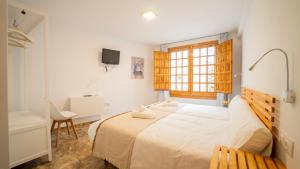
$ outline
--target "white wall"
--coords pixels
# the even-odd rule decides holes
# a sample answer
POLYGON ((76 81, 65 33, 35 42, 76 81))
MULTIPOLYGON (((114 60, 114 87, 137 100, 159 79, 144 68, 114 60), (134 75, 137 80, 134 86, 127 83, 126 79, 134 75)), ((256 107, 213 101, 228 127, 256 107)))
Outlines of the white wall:
POLYGON ((229 38, 233 40, 233 54, 232 73, 232 94, 230 95, 230 99, 231 99, 235 96, 241 93, 241 81, 242 63, 242 42, 240 38, 239 36, 238 38, 237 32, 232 32, 229 34, 229 38))
POLYGON ((5 0, 1 0, 0 3, 0 18, 1 22, 0 27, 0 77, 0 144, 0 168, 3 169, 8 169, 9 167, 9 153, 8 146, 9 148, 8 135, 8 118, 7 87, 7 1, 5 0))
POLYGON ((153 61, 152 57, 153 47, 149 46, 108 36, 87 30, 78 28, 68 24, 56 22, 56 18, 51 17, 51 11, 49 11, 49 76, 50 98, 60 107, 66 109, 70 108, 68 97, 92 93, 97 93, 104 96, 106 100, 110 103, 113 113, 127 111, 141 104, 148 104, 157 101, 157 95, 153 88, 153 61), (120 65, 116 66, 109 72, 105 72, 103 65, 99 63, 102 48, 109 48, 121 51, 120 60, 120 65), (144 79, 135 80, 131 78, 130 69, 131 71, 131 56, 143 57, 145 62, 145 70, 144 79))
POLYGON ((243 68, 242 85, 262 91, 278 97, 279 98, 281 94, 286 88, 286 83, 285 60, 279 52, 272 53, 259 63, 252 72, 248 71, 249 66, 256 61, 256 59, 266 51, 272 48, 278 47, 286 50, 289 56, 290 64, 291 81, 290 79, 291 87, 296 91, 297 99, 296 104, 289 104, 281 102, 280 109, 279 126, 280 130, 288 134, 295 142, 294 156, 290 157, 282 151, 280 144, 276 150, 277 155, 286 163, 289 169, 297 169, 300 165, 300 133, 299 131, 300 125, 299 121, 300 117, 300 66, 300 12, 300 2, 296 0, 254 0, 248 2, 249 6, 243 21, 244 25, 241 25, 243 41, 243 68))

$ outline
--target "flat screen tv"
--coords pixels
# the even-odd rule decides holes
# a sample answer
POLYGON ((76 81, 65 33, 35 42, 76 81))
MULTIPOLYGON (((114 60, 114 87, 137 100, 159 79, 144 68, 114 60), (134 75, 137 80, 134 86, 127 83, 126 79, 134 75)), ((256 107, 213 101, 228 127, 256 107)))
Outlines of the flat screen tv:
POLYGON ((115 65, 119 64, 120 56, 120 51, 113 50, 104 48, 102 50, 102 63, 107 64, 111 64, 115 65))

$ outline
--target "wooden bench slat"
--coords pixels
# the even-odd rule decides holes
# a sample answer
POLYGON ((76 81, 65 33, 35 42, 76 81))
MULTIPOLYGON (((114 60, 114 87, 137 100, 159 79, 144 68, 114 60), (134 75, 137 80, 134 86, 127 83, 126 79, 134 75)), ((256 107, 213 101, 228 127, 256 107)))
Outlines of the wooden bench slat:
POLYGON ((271 158, 267 157, 268 158, 265 158, 266 163, 269 169, 277 169, 277 168, 274 162, 271 158))
POLYGON ((247 169, 247 166, 244 152, 243 152, 239 150, 237 151, 238 157, 238 159, 239 169, 247 169))
POLYGON ((235 150, 232 148, 230 148, 229 155, 230 157, 229 162, 230 160, 229 168, 232 169, 238 169, 236 155, 236 150, 235 150))
POLYGON ((220 146, 218 145, 217 145, 214 150, 213 154, 211 158, 210 165, 210 169, 218 169, 219 157, 220 146))
POLYGON ((277 167, 279 168, 277 169, 286 169, 284 165, 279 159, 275 158, 274 161, 275 162, 277 167))
POLYGON ((240 150, 238 150, 234 148, 228 148, 225 146, 221 146, 219 145, 215 147, 213 154, 210 161, 210 169, 286 169, 285 165, 278 159, 259 155, 248 152, 244 152, 240 150))
POLYGON ((266 165, 263 157, 259 155, 255 155, 256 161, 259 169, 267 169, 267 166, 266 165))
POLYGON ((223 146, 222 146, 220 163, 220 169, 227 169, 227 151, 228 153, 227 147, 223 146))
POLYGON ((246 155, 247 162, 248 164, 248 168, 251 169, 257 169, 256 161, 255 160, 253 154, 247 152, 246 155))

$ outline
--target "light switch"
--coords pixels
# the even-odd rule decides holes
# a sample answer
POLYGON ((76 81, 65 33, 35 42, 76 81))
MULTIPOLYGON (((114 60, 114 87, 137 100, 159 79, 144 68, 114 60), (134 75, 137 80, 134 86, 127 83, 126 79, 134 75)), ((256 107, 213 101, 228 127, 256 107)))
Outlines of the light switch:
POLYGON ((281 133, 280 138, 280 142, 287 154, 291 157, 293 157, 294 147, 294 142, 286 133, 282 132, 281 133))

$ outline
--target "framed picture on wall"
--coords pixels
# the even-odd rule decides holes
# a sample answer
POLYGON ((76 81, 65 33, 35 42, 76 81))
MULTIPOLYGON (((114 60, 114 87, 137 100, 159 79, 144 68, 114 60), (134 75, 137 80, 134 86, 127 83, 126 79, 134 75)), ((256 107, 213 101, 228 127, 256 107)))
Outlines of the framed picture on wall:
POLYGON ((132 79, 144 79, 144 58, 138 57, 133 57, 135 56, 131 57, 131 75, 132 79))

